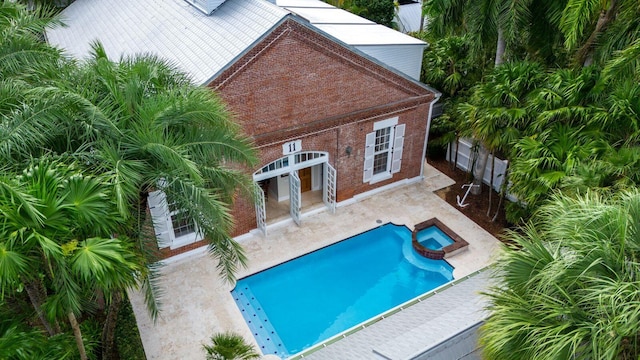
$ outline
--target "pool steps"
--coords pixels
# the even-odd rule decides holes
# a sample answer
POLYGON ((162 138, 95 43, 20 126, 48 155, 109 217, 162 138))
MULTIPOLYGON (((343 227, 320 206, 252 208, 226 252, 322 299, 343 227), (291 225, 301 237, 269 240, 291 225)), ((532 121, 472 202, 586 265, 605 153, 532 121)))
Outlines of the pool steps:
POLYGON ((251 291, 249 287, 244 287, 240 288, 236 287, 231 293, 236 304, 241 311, 242 315, 259 345, 262 344, 260 350, 264 355, 273 354, 283 358, 289 355, 286 349, 271 323, 262 307, 251 291))

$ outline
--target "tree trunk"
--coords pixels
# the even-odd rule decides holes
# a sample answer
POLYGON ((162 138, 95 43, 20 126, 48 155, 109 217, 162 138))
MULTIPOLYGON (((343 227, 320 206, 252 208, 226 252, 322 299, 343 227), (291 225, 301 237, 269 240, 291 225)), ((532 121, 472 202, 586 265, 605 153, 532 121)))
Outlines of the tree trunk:
POLYGON ((75 339, 78 349, 81 360, 88 360, 87 356, 83 341, 81 332, 80 327, 75 316, 72 311, 68 313, 68 318, 74 334, 75 339))
POLYGON ((578 64, 581 64, 585 67, 590 65, 593 61, 593 48, 597 41, 599 36, 614 17, 616 8, 616 0, 611 0, 609 6, 606 10, 602 9, 595 27, 589 37, 582 46, 576 53, 576 59, 578 64))
POLYGON ((117 322, 118 314, 122 304, 123 298, 122 294, 120 292, 116 292, 112 297, 111 301, 108 308, 102 334, 102 359, 107 360, 118 359, 117 352, 117 348, 115 342, 115 333, 117 322))
POLYGON ((46 330, 50 337, 60 332, 60 330, 55 328, 51 324, 46 317, 42 309, 43 299, 47 295, 43 293, 44 288, 38 279, 34 280, 26 280, 22 282, 28 295, 29 299, 37 314, 43 326, 46 330))
POLYGON ((506 47, 506 41, 504 37, 504 32, 502 28, 503 27, 498 27, 498 33, 496 49, 495 60, 495 65, 496 67, 500 65, 504 62, 504 55, 506 47))
POLYGON ((454 170, 456 169, 457 165, 459 150, 459 136, 456 135, 456 138, 455 145, 456 143, 455 152, 454 160, 452 168, 454 170))
POLYGON ((489 217, 491 212, 492 206, 492 202, 493 186, 494 182, 493 181, 494 177, 495 163, 495 154, 492 154, 491 172, 490 181, 489 192, 488 197, 488 207, 487 211, 486 216, 489 217))
POLYGON ((505 196, 508 183, 508 178, 509 164, 507 161, 507 165, 503 176, 503 180, 501 188, 499 202, 494 216, 491 221, 494 222, 496 221, 503 202, 505 196))
POLYGON ((485 147, 481 144, 478 144, 477 149, 477 159, 472 170, 473 170, 473 185, 470 192, 474 195, 478 195, 482 193, 482 186, 484 173, 488 159, 489 154, 485 147))

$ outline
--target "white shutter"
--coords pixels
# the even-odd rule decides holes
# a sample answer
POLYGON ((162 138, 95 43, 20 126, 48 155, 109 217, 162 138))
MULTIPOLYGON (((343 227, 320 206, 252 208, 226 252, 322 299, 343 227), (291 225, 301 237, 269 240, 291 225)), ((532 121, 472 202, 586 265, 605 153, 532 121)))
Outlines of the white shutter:
POLYGON ((395 134, 393 146, 392 162, 391 169, 391 174, 396 173, 400 171, 403 151, 403 147, 405 130, 405 124, 400 124, 395 127, 395 134))
POLYGON ((324 181, 323 201, 332 213, 335 213, 336 209, 336 170, 329 163, 325 163, 325 171, 326 173, 324 181))
POLYGON ((301 182, 295 170, 289 174, 289 186, 290 214, 295 223, 299 226, 301 225, 301 187, 300 189, 301 182))
POLYGON ((365 150, 364 155, 364 161, 363 182, 365 183, 370 181, 372 177, 373 173, 374 153, 375 144, 376 136, 376 131, 366 134, 365 150))
POLYGON ((152 219, 154 229, 158 244, 160 248, 171 246, 171 238, 170 215, 165 193, 161 191, 151 191, 148 196, 148 204, 152 219))
POLYGON ((265 199, 265 195, 262 189, 258 184, 254 182, 254 189, 256 196, 256 205, 255 203, 256 211, 256 217, 258 229, 262 231, 265 237, 267 235, 266 220, 266 212, 265 199))

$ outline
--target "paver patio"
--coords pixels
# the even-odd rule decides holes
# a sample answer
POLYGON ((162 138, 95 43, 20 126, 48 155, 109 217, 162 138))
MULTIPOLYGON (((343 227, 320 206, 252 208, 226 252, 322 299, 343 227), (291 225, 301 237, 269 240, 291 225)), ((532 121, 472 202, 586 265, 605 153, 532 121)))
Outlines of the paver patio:
MULTIPOLYGON (((458 254, 447 260, 455 268, 454 276, 457 280, 489 265, 494 259, 499 243, 494 237, 432 192, 453 184, 453 181, 430 166, 426 166, 424 180, 412 181, 367 197, 358 197, 353 201, 340 204, 335 214, 317 210, 303 216, 302 226, 298 227, 289 220, 270 226, 267 238, 256 232, 238 238, 244 248, 249 260, 248 267, 239 272, 238 279, 386 223, 404 224, 412 229, 415 224, 436 216, 446 225, 470 243, 467 251, 458 254)), ((196 251, 190 256, 168 261, 162 270, 160 285, 164 291, 160 316, 154 324, 147 313, 141 293, 131 291, 130 296, 145 350, 148 359, 204 359, 202 344, 208 342, 211 335, 218 332, 229 330, 240 333, 248 340, 254 340, 229 292, 233 286, 225 283, 219 278, 215 260, 202 251, 196 251)), ((456 306, 465 306, 462 301, 456 306)))

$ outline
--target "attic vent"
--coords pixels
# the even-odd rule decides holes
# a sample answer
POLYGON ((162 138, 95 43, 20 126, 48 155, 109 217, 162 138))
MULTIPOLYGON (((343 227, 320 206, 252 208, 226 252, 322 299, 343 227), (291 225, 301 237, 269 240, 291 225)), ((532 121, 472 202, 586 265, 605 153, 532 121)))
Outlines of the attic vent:
POLYGON ((217 8, 223 3, 226 1, 224 0, 185 0, 189 3, 207 15, 209 15, 217 8))

